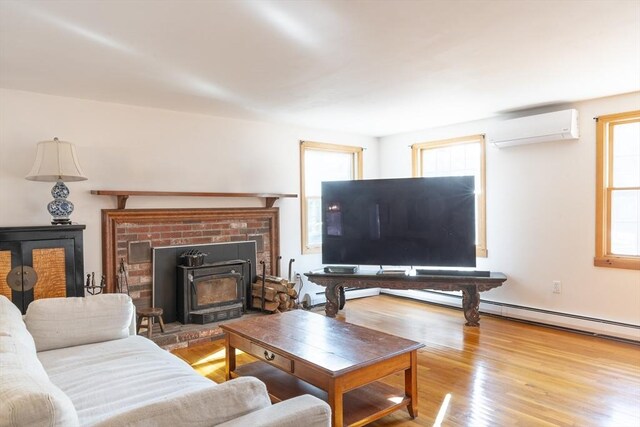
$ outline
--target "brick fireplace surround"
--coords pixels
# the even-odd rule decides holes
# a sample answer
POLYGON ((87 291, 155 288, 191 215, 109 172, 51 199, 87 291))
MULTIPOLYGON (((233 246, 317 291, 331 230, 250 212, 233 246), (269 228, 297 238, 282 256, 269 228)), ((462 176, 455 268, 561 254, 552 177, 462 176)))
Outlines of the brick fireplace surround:
MULTIPOLYGON (((129 247, 131 243, 149 242, 150 247, 173 246, 195 244, 221 243, 251 240, 256 240, 258 244, 257 261, 265 261, 267 274, 276 274, 275 268, 279 255, 279 208, 224 208, 220 209, 112 209, 102 210, 102 245, 103 273, 106 277, 106 292, 117 292, 117 272, 120 259, 124 258, 128 271, 128 281, 130 294, 137 308, 151 307, 152 281, 152 266, 151 257, 141 262, 131 263, 129 259, 129 247)), ((186 338, 200 341, 215 334, 212 330, 201 326, 191 330, 186 338)), ((169 339, 166 343, 155 341, 166 347, 186 346, 175 344, 182 340, 178 337, 169 339)), ((262 271, 258 267, 258 275, 262 271)))

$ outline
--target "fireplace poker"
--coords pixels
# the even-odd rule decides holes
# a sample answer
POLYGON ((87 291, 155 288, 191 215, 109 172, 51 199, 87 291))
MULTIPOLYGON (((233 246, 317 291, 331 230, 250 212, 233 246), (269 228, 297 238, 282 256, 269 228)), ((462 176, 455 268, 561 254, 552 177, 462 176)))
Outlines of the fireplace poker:
POLYGON ((266 263, 262 260, 261 259, 260 263, 262 266, 262 276, 261 305, 261 312, 264 312, 265 306, 265 292, 266 272, 266 263))
POLYGON ((126 286, 126 291, 127 295, 130 295, 129 290, 126 267, 125 266, 124 258, 121 258, 119 267, 118 276, 118 284, 119 288, 118 292, 123 294, 123 285, 126 286))
POLYGON ((283 256, 279 256, 281 255, 277 256, 276 264, 276 268, 275 275, 276 277, 280 277, 280 265, 282 257, 283 256))
POLYGON ((291 273, 292 275, 292 265, 294 261, 295 263, 295 259, 291 258, 289 261, 288 272, 288 282, 291 283, 292 278, 291 273))

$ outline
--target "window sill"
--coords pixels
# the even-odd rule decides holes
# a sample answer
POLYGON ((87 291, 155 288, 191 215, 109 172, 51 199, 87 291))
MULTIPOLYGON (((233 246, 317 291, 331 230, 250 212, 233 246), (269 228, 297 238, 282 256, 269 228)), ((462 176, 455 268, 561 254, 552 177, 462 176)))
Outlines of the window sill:
POLYGON ((594 258, 594 265, 598 267, 618 268, 623 269, 640 270, 640 257, 632 257, 610 256, 605 256, 603 257, 598 257, 594 258))
POLYGON ((302 253, 303 255, 310 254, 320 254, 322 251, 322 247, 320 246, 314 246, 310 247, 303 247, 302 249, 302 253))

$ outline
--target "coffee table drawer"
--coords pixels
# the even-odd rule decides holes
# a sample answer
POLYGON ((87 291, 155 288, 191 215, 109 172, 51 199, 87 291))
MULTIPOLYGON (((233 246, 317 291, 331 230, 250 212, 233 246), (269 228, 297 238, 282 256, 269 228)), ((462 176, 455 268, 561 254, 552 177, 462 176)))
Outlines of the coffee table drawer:
POLYGON ((241 350, 259 359, 267 362, 285 371, 290 373, 294 372, 294 365, 292 360, 276 352, 267 349, 259 345, 248 339, 231 333, 229 337, 231 346, 241 350))
POLYGON ((249 351, 252 355, 273 365, 287 372, 292 373, 293 371, 293 361, 282 355, 276 352, 268 350, 261 346, 251 341, 250 351, 249 351))

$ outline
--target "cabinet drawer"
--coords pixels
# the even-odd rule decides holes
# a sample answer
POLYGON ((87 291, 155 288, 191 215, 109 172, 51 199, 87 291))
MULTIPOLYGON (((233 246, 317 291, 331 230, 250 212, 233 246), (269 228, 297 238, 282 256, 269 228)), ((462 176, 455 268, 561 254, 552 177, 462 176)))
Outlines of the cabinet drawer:
POLYGON ((292 373, 293 371, 293 361, 282 355, 276 352, 268 350, 261 346, 255 343, 251 342, 250 350, 249 353, 256 357, 273 365, 287 372, 292 373))

